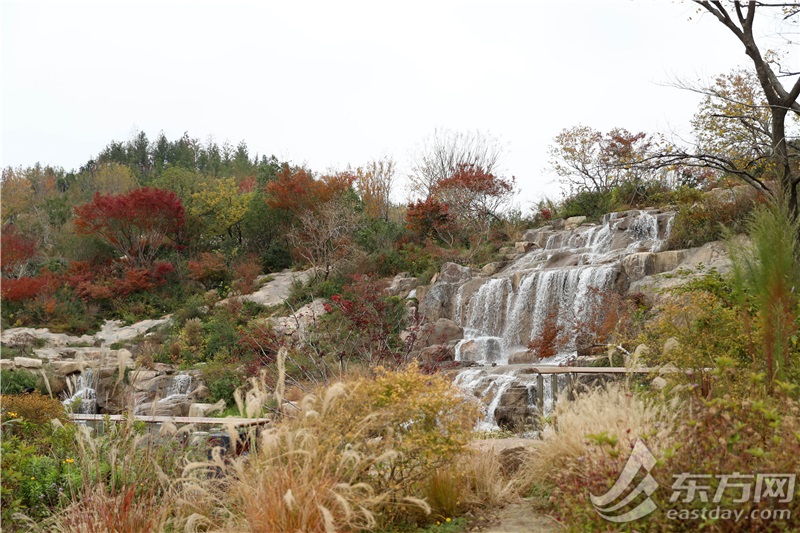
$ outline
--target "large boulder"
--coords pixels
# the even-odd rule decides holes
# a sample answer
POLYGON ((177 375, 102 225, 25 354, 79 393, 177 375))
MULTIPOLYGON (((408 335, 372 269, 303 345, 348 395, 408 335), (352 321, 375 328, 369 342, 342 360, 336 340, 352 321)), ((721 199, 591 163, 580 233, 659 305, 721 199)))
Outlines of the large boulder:
POLYGON ((452 344, 437 344, 420 349, 416 357, 424 364, 429 365, 435 365, 439 363, 450 362, 455 359, 455 350, 452 344))
POLYGON ((430 321, 434 321, 440 318, 452 316, 452 300, 455 293, 455 285, 451 283, 435 283, 428 291, 424 298, 420 301, 419 312, 421 316, 430 321))
POLYGON ((409 276, 406 271, 395 276, 386 290, 390 295, 403 297, 407 296, 412 289, 416 288, 419 284, 418 278, 409 276))
POLYGON ((621 262, 622 270, 625 274, 629 282, 636 281, 655 273, 655 258, 656 254, 648 252, 642 252, 626 255, 621 262))
POLYGON ((520 241, 515 243, 514 248, 515 253, 519 254, 526 253, 530 251, 539 247, 536 243, 527 241, 520 241))
POLYGON ((586 221, 587 217, 585 216, 576 216, 574 217, 570 217, 565 220, 564 226, 566 230, 573 230, 578 228, 582 224, 586 221))
POLYGON ((438 282, 451 283, 462 283, 469 280, 473 277, 473 272, 470 268, 450 262, 442 264, 439 276, 437 279, 438 282))
POLYGON ((423 348, 435 345, 447 344, 459 340, 463 338, 463 328, 459 326, 451 320, 446 318, 440 318, 434 322, 430 322, 423 325, 420 329, 415 343, 417 348, 423 348))
POLYGON ((528 386, 520 383, 512 383, 512 385, 505 389, 498 400, 498 404, 494 412, 494 416, 498 426, 502 429, 514 432, 519 432, 529 429, 535 429, 538 411, 530 406, 530 400, 528 386))
POLYGON ((40 359, 36 359, 27 357, 15 357, 14 362, 15 366, 21 368, 33 369, 37 369, 42 368, 44 362, 40 359))
POLYGON ((73 374, 82 372, 86 366, 86 363, 82 361, 54 361, 51 363, 55 372, 56 376, 63 377, 73 374))

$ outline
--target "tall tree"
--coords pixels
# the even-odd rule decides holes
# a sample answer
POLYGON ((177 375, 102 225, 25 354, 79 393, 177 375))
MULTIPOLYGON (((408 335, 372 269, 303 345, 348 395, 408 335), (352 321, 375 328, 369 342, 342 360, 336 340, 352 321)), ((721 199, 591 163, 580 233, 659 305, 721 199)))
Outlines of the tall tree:
POLYGON ((627 182, 637 184, 646 178, 647 169, 640 165, 656 142, 653 138, 642 132, 632 133, 623 128, 615 128, 604 134, 590 127, 580 125, 562 130, 555 138, 549 149, 551 167, 569 189, 576 192, 586 191, 603 192, 627 182))
POLYGON ((753 186, 777 196, 785 195, 791 212, 796 216, 798 212, 798 188, 800 184, 800 167, 797 160, 799 155, 796 144, 793 148, 787 134, 787 115, 800 116, 800 104, 797 100, 800 95, 800 71, 783 71, 777 61, 769 55, 769 51, 762 51, 755 39, 756 14, 768 9, 784 23, 797 20, 800 15, 800 2, 786 2, 774 3, 752 0, 746 2, 736 1, 727 6, 720 1, 692 0, 713 16, 731 32, 742 45, 753 66, 769 112, 769 126, 770 158, 774 166, 774 174, 780 183, 778 192, 770 190, 762 177, 747 170, 738 169, 737 174, 753 186), (782 79, 787 81, 786 87, 782 79))
POLYGON ((152 188, 139 188, 124 194, 114 195, 106 195, 96 194, 92 201, 75 209, 76 218, 75 227, 79 234, 98 236, 116 249, 120 256, 128 256, 137 267, 150 267, 163 247, 172 246, 185 221, 185 212, 179 198, 171 191, 152 188))
POLYGON ((395 163, 391 158, 386 157, 371 161, 364 166, 357 169, 355 173, 356 177, 355 186, 360 198, 364 203, 366 212, 369 217, 388 220, 391 193, 394 182, 395 172, 395 163))

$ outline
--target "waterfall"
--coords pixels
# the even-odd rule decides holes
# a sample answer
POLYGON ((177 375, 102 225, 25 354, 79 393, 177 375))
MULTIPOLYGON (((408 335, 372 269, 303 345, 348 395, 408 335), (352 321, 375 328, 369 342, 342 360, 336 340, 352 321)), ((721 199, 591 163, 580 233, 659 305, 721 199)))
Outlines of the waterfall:
POLYGON ((80 374, 69 376, 67 382, 69 391, 72 392, 71 396, 62 402, 66 409, 77 414, 97 414, 96 386, 93 369, 87 368, 80 374))
POLYGON ((172 377, 171 382, 166 392, 166 398, 182 395, 187 395, 191 389, 192 381, 192 376, 188 374, 177 374, 172 377))
MULTIPOLYGON (((543 229, 547 237, 542 248, 533 250, 494 277, 488 279, 475 290, 475 285, 461 285, 455 296, 454 320, 464 328, 464 338, 456 347, 456 360, 494 366, 507 364, 511 355, 525 351, 529 342, 541 335, 549 318, 555 318, 557 325, 568 331, 575 320, 588 312, 590 289, 609 290, 614 288, 621 269, 621 259, 627 254, 644 251, 658 252, 668 237, 672 219, 668 216, 655 216, 659 212, 631 211, 605 215, 602 223, 594 226, 582 226, 572 230, 561 230, 549 235, 550 229, 543 229), (659 239, 659 229, 665 237, 659 239)), ((462 371, 456 378, 456 383, 471 394, 489 404, 482 428, 496 427, 494 412, 504 392, 514 383, 532 388, 531 375, 519 376, 513 371, 494 374, 473 368, 462 371)), ((567 339, 558 355, 539 364, 559 364, 576 353, 574 339, 567 339)), ((552 408, 551 390, 553 376, 544 376, 545 403, 537 408, 543 413, 552 408)))

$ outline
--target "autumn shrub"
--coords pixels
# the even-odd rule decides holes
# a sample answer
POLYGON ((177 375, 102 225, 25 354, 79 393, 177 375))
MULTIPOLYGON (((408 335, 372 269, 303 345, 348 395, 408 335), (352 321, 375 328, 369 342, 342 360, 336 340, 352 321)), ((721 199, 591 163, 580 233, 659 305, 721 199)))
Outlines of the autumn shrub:
POLYGON ((559 323, 557 312, 551 312, 545 319, 541 331, 538 336, 530 340, 527 349, 536 359, 544 359, 555 356, 563 343, 564 326, 559 323))
POLYGON ((29 263, 37 254, 37 243, 32 239, 19 233, 13 225, 7 224, 2 227, 0 234, 0 246, 3 252, 0 258, 0 272, 9 279, 21 277, 26 270, 29 263))
MULTIPOLYGON (((665 429, 671 433, 672 444, 665 447, 653 444, 652 437, 643 440, 658 461, 649 473, 659 484, 651 497, 656 505, 656 510, 643 518, 626 523, 611 523, 601 517, 590 502, 589 495, 604 495, 620 475, 633 446, 631 442, 589 436, 594 452, 579 456, 550 478, 555 487, 550 498, 551 512, 571 529, 599 531, 641 531, 642 527, 659 531, 696 531, 700 529, 723 532, 748 531, 792 531, 796 526, 795 518, 800 509, 797 499, 781 503, 774 497, 756 498, 756 475, 795 474, 800 444, 797 434, 800 424, 798 403, 785 397, 777 399, 736 399, 728 397, 694 402, 681 408, 665 429), (688 494, 684 487, 674 499, 672 486, 685 474, 704 477, 696 483, 700 490, 684 501, 688 494), (703 510, 710 511, 717 507, 742 513, 743 520, 701 518, 703 510), (720 476, 726 476, 743 486, 724 486, 719 503, 711 502, 723 482, 720 476), (769 513, 775 519, 763 519, 759 512, 784 508, 792 513, 789 518, 769 513), (669 512, 686 514, 689 518, 677 520, 668 518, 669 512), (700 495, 701 485, 708 486, 707 502, 700 495)), ((613 514, 622 514, 637 504, 631 503, 613 514)), ((691 478, 682 486, 692 483, 691 478)))
POLYGON ((216 252, 202 252, 196 260, 192 261, 188 261, 187 266, 190 273, 190 278, 203 284, 206 289, 217 289, 230 282, 231 274, 224 256, 220 253, 216 252))
POLYGON ((3 425, 4 434, 15 435, 32 439, 45 438, 51 431, 51 420, 59 420, 63 422, 67 420, 67 415, 63 405, 58 399, 40 393, 27 393, 23 394, 13 394, 3 395, 0 399, 3 421, 16 420, 13 424, 3 425))
POLYGON ((650 348, 643 362, 652 366, 670 365, 689 372, 677 372, 665 374, 665 378, 677 385, 689 386, 688 391, 704 398, 726 394, 731 394, 739 396, 749 394, 750 387, 747 375, 753 368, 752 352, 758 337, 747 330, 739 312, 732 305, 726 293, 730 284, 713 273, 696 280, 687 286, 673 291, 672 296, 664 300, 654 318, 647 323, 637 340, 650 348))
POLYGON ((222 355, 215 358, 202 367, 201 372, 203 382, 207 384, 210 393, 208 401, 213 404, 222 399, 228 407, 235 405, 234 394, 237 389, 246 385, 246 372, 229 357, 222 355))
POLYGON ((326 314, 322 316, 318 322, 319 338, 327 352, 333 354, 339 364, 350 361, 362 361, 372 366, 382 364, 396 365, 403 362, 405 344, 400 340, 399 335, 405 323, 406 308, 403 301, 396 297, 389 296, 385 293, 386 283, 364 276, 354 276, 351 283, 345 287, 341 294, 335 294, 325 306, 326 314))
POLYGON ((233 269, 234 275, 233 288, 237 294, 249 294, 253 292, 257 289, 256 283, 256 279, 261 272, 261 267, 254 256, 246 256, 235 265, 233 269))
POLYGON ((667 250, 683 249, 701 246, 705 243, 723 239, 725 232, 724 227, 734 233, 742 233, 746 230, 746 219, 755 206, 764 202, 764 198, 756 195, 754 191, 735 196, 732 202, 728 202, 712 197, 706 196, 703 202, 681 205, 673 220, 670 232, 666 245, 667 250))
POLYGON ((574 401, 558 401, 551 416, 552 422, 544 431, 541 444, 536 447, 515 476, 515 483, 523 494, 528 493, 543 485, 547 491, 553 490, 561 473, 575 470, 581 471, 587 459, 605 453, 600 443, 612 443, 621 450, 626 450, 634 444, 637 438, 646 438, 654 453, 674 444, 668 423, 676 416, 676 407, 637 395, 624 384, 613 383, 603 387, 598 387, 578 395, 574 401))

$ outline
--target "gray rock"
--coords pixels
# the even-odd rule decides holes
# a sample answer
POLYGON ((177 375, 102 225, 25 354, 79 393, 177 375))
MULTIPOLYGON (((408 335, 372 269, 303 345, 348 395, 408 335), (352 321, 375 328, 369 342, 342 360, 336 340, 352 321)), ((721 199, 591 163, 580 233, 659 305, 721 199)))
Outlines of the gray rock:
POLYGON ((435 345, 447 344, 453 341, 457 341, 463 338, 463 329, 450 319, 445 318, 441 318, 433 322, 425 323, 420 329, 415 343, 417 348, 423 348, 435 345))
POLYGON ((15 365, 13 360, 9 359, 0 359, 0 369, 3 369, 7 370, 15 368, 15 365))
POLYGON ((205 403, 193 403, 189 405, 188 414, 189 417, 206 417, 211 415, 211 414, 223 411, 225 407, 225 402, 223 399, 218 402, 213 404, 205 403))
POLYGON ((417 358, 423 363, 430 365, 435 365, 436 363, 453 361, 455 358, 455 351, 453 347, 445 344, 439 344, 437 345, 432 345, 419 350, 417 358))
POLYGON ((514 252, 518 254, 526 253, 533 249, 538 248, 537 244, 533 242, 524 241, 520 241, 515 243, 514 248, 514 252))
POLYGON ((629 254, 621 260, 622 270, 626 275, 629 282, 636 281, 655 273, 655 266, 656 262, 655 258, 656 254, 647 252, 629 254))
POLYGON ((483 358, 478 344, 475 340, 471 339, 466 341, 465 341, 460 345, 459 349, 460 361, 479 361, 483 358))
POLYGON ((564 227, 567 230, 573 230, 577 228, 586 221, 587 217, 585 216, 577 216, 573 217, 570 217, 565 220, 564 227))
POLYGON ((86 366, 86 363, 81 361, 52 361, 52 365, 57 376, 64 377, 71 374, 84 372, 83 371, 86 366))
POLYGON ((437 280, 438 282, 453 283, 461 283, 469 280, 473 277, 473 273, 470 268, 450 262, 443 264, 440 271, 440 274, 437 280))
POLYGON ((450 283, 437 283, 431 287, 425 296, 420 302, 419 308, 419 312, 421 316, 430 321, 434 321, 439 318, 452 316, 452 301, 455 291, 455 286, 450 283))
POLYGON ((491 276, 495 274, 505 266, 506 262, 497 261, 499 262, 494 262, 486 264, 481 270, 481 273, 487 276, 491 276))
POLYGON ((415 277, 409 277, 407 272, 396 275, 386 290, 390 295, 404 297, 413 289, 419 285, 419 280, 415 277))
POLYGON ((43 360, 25 357, 14 357, 14 363, 17 367, 24 368, 35 369, 42 368, 43 364, 43 360))

